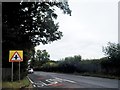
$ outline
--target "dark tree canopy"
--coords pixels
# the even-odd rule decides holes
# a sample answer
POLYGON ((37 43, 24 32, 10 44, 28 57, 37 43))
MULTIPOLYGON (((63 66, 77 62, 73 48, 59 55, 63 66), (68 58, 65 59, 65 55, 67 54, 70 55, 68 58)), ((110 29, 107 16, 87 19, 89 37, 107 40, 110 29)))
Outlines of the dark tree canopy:
MULTIPOLYGON (((27 67, 27 60, 31 58, 31 54, 33 56, 34 51, 34 47, 42 43, 43 44, 47 44, 62 38, 62 32, 60 31, 58 31, 59 26, 58 23, 55 23, 55 19, 57 19, 57 13, 55 13, 55 9, 58 8, 59 8, 65 13, 63 14, 67 14, 71 15, 71 11, 69 8, 68 2, 21 2, 23 3, 17 2, 3 2, 2 5, 2 47, 2 67, 4 68, 11 67, 11 63, 9 63, 9 50, 23 50, 24 53, 23 58, 24 59, 22 63, 21 64, 21 72, 23 76, 25 75, 24 73, 27 67)), ((17 72, 17 64, 14 64, 15 72, 17 72)))
POLYGON ((109 42, 107 46, 105 47, 103 47, 103 52, 107 55, 109 59, 115 61, 116 60, 120 60, 120 44, 118 43, 119 44, 109 42))
POLYGON ((107 58, 102 62, 102 66, 106 68, 107 70, 108 71, 106 72, 111 71, 114 73, 118 75, 120 75, 120 44, 118 43, 119 44, 109 42, 107 46, 103 48, 103 52, 107 55, 107 58), (112 71, 112 70, 113 70, 114 71, 112 71))
POLYGON ((25 42, 35 46, 40 44, 41 43, 46 44, 50 42, 54 41, 58 39, 61 39, 62 35, 62 32, 58 31, 59 26, 57 22, 56 24, 54 21, 54 19, 57 19, 57 14, 55 12, 55 7, 57 7, 63 10, 64 13, 71 14, 71 10, 70 10, 67 2, 61 3, 63 2, 57 2, 59 3, 53 2, 40 2, 42 3, 36 2, 38 3, 32 2, 25 2, 21 3, 15 2, 5 2, 7 3, 3 3, 2 13, 3 15, 3 42, 7 42, 6 39, 12 41, 14 40, 16 43, 21 43, 25 42))
POLYGON ((24 3, 16 2, 6 2, 2 3, 2 13, 3 19, 2 17, 3 28, 2 37, 3 51, 8 48, 8 50, 11 49, 30 49, 41 43, 44 44, 48 44, 46 43, 52 42, 56 40, 61 39, 62 35, 62 32, 60 31, 58 31, 59 26, 58 23, 55 23, 54 20, 57 19, 57 15, 55 12, 55 8, 59 8, 64 11, 63 12, 68 14, 71 15, 71 10, 70 10, 67 2, 46 2, 22 2, 24 3), (9 48, 8 46, 9 43, 9 48))
POLYGON ((37 50, 36 55, 36 60, 40 61, 38 62, 42 61, 46 61, 50 60, 50 56, 48 52, 45 50, 37 50))

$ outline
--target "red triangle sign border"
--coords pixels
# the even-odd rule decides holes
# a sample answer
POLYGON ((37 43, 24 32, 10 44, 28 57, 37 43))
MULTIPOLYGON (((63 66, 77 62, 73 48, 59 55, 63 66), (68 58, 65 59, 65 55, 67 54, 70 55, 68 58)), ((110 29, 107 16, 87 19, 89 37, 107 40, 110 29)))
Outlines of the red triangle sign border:
MULTIPOLYGON (((21 60, 19 60, 19 62, 23 60, 22 59, 18 52, 16 52, 18 51, 14 52, 13 56, 11 57, 10 61, 14 61, 12 59, 16 53, 17 53, 21 60)), ((16 60, 15 59, 15 61, 16 61, 16 60)))

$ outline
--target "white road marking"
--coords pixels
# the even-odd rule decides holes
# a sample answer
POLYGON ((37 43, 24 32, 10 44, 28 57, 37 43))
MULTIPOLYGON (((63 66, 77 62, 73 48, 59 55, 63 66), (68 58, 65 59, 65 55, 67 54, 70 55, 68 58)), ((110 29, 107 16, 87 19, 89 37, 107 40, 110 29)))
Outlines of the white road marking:
POLYGON ((33 83, 37 85, 37 87, 40 87, 47 86, 47 84, 41 81, 35 83, 33 83))
POLYGON ((36 85, 33 85, 33 87, 36 87, 36 85))
POLYGON ((47 84, 41 81, 39 81, 42 85, 47 86, 47 84))
POLYGON ((27 77, 32 84, 34 83, 28 76, 27 77))
POLYGON ((59 83, 58 82, 52 79, 47 79, 46 81, 50 83, 49 85, 55 84, 59 83))
POLYGON ((56 77, 54 78, 60 81, 64 81, 72 83, 76 83, 76 82, 71 80, 58 78, 59 77, 56 77))
POLYGON ((63 79, 63 81, 66 81, 72 83, 77 83, 75 81, 67 80, 68 79, 63 79))
POLYGON ((64 81, 65 82, 76 83, 76 82, 71 80, 65 79, 60 78, 56 77, 53 79, 46 79, 45 81, 49 83, 50 84, 46 84, 46 83, 42 81, 37 82, 33 82, 27 75, 27 77, 31 83, 32 85, 33 83, 33 87, 39 87, 48 86, 54 84, 60 83, 64 81))
POLYGON ((37 86, 32 84, 34 83, 27 75, 27 77, 33 86, 34 87, 35 87, 37 86))

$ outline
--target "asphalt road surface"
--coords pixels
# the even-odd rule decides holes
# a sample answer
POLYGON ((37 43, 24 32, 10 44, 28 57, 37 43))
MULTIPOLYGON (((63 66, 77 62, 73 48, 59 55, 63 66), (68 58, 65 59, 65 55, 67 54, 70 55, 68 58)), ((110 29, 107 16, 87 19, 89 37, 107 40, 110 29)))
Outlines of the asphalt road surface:
POLYGON ((113 88, 118 88, 119 84, 118 86, 118 80, 112 79, 100 78, 96 77, 80 76, 76 75, 64 74, 54 73, 46 72, 36 71, 32 74, 29 74, 28 77, 30 80, 34 88, 110 88, 115 89, 113 88))

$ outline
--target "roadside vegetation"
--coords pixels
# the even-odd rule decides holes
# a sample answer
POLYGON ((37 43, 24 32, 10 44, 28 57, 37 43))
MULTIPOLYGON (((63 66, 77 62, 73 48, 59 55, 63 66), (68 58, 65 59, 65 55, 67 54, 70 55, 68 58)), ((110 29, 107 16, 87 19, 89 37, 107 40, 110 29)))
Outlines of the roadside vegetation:
MULTIPOLYGON (((9 61, 9 50, 23 50, 23 62, 21 62, 21 77, 19 78, 23 79, 27 76, 28 60, 32 59, 31 60, 31 67, 33 67, 35 71, 36 70, 46 71, 50 72, 54 72, 78 74, 89 74, 108 75, 118 77, 120 76, 120 44, 108 43, 108 46, 103 48, 103 51, 106 55, 107 56, 100 59, 84 60, 83 60, 81 55, 77 55, 64 58, 61 60, 56 61, 52 60, 50 60, 50 56, 48 52, 45 50, 39 50, 35 53, 35 47, 41 44, 47 44, 57 40, 61 39, 63 35, 61 31, 58 31, 59 27, 59 25, 56 20, 58 16, 56 12, 55 12, 56 7, 63 11, 64 14, 67 14, 71 16, 71 11, 67 2, 61 3, 63 2, 53 2, 55 3, 49 2, 40 2, 42 3, 36 2, 3 2, 2 5, 2 57, 2 66, 3 70, 2 73, 3 86, 6 87, 8 86, 10 89, 11 85, 9 82, 11 79, 11 64, 9 61)), ((15 87, 22 86, 19 84, 24 83, 24 80, 19 83, 17 82, 18 78, 18 63, 14 63, 14 81, 12 86, 15 87)))
POLYGON ((6 89, 9 88, 24 88, 29 86, 30 84, 30 83, 27 77, 19 81, 14 81, 12 82, 8 81, 4 81, 2 82, 2 86, 3 90, 5 87, 6 89))
MULTIPOLYGON (((56 10, 57 8, 61 10, 63 13, 71 16, 71 11, 69 8, 68 2, 24 2, 20 1, 22 2, 3 2, 2 5, 2 46, 2 69, 3 67, 2 76, 3 76, 2 79, 4 81, 10 81, 11 77, 11 73, 9 69, 11 69, 11 62, 9 62, 9 51, 12 50, 23 50, 23 62, 21 62, 21 79, 22 79, 27 76, 28 61, 30 58, 34 58, 35 49, 35 46, 42 44, 47 44, 57 40, 61 39, 63 35, 61 31, 57 30, 59 29, 59 25, 57 21, 56 20, 58 16, 56 10)), ((14 63, 14 73, 14 81, 18 79, 18 63, 14 63)))
MULTIPOLYGON (((49 57, 40 60, 38 55, 40 55, 41 56, 39 52, 37 50, 36 54, 37 52, 35 60, 32 61, 31 64, 34 68, 34 70, 52 72, 69 73, 79 75, 93 76, 102 77, 113 78, 120 79, 120 66, 119 68, 120 64, 120 46, 119 44, 111 43, 109 42, 107 46, 105 47, 103 47, 103 51, 105 54, 107 56, 99 59, 91 59, 83 60, 80 55, 70 56, 72 57, 67 57, 61 60, 55 61, 49 59, 49 57)), ((41 55, 44 56, 48 56, 45 54, 41 55)))

